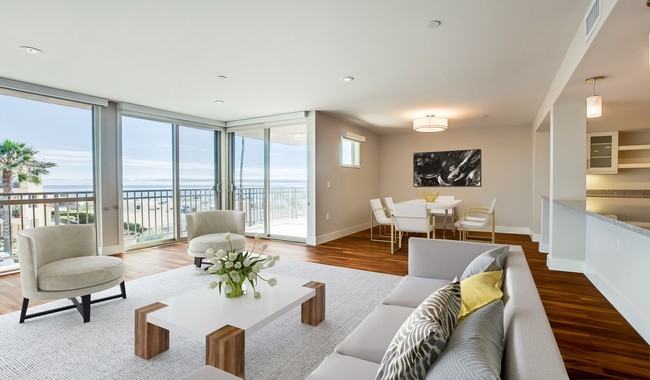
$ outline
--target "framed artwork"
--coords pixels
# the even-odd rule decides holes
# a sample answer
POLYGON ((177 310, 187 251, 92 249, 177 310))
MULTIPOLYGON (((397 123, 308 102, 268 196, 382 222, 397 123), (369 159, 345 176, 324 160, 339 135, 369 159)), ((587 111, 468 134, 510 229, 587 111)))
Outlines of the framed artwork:
POLYGON ((413 179, 414 187, 468 186, 473 187, 481 186, 481 149, 471 149, 469 150, 462 150, 439 152, 426 152, 413 154, 413 179))

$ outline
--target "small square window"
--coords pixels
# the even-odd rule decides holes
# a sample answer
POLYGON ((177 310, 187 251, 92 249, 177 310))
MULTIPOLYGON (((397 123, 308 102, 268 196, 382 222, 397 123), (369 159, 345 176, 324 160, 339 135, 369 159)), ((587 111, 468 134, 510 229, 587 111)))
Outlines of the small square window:
POLYGON ((361 145, 359 141, 351 139, 345 137, 341 137, 341 145, 340 158, 341 166, 346 167, 360 168, 360 149, 361 145))

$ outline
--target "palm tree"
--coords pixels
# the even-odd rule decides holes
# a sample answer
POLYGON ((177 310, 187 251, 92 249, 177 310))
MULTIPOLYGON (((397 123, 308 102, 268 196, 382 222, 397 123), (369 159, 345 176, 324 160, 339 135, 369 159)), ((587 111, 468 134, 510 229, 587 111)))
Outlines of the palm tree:
MULTIPOLYGON (((48 169, 57 165, 53 162, 40 161, 35 157, 38 152, 24 143, 17 142, 6 139, 0 145, 0 170, 2 173, 2 189, 4 194, 11 193, 13 189, 13 185, 14 177, 19 182, 28 181, 37 184, 41 183, 41 176, 45 175, 49 173, 48 169)), ((11 217, 10 206, 0 207, 3 222, 2 229, 2 234, 4 246, 4 251, 11 253, 10 218, 11 217)))

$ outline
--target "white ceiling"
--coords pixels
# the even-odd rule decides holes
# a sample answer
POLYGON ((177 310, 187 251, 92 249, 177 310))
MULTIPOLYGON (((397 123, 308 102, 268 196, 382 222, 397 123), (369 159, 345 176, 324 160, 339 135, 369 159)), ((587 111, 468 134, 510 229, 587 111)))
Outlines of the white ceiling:
POLYGON ((649 53, 650 37, 650 9, 646 4, 646 0, 619 0, 609 17, 605 21, 599 32, 568 82, 560 96, 561 100, 573 99, 583 101, 593 93, 593 85, 585 83, 585 79, 595 76, 605 76, 605 79, 596 82, 596 94, 603 96, 603 117, 587 119, 588 131, 593 132, 650 129, 650 57, 649 53))
MULTIPOLYGON (((228 121, 305 110, 325 110, 381 133, 405 132, 411 129, 412 119, 431 113, 450 118, 450 129, 509 126, 530 127, 570 43, 592 0, 555 0, 533 1, 509 0, 352 0, 258 0, 238 1, 214 0, 82 1, 68 0, 50 1, 1 0, 0 15, 0 76, 77 92, 224 121, 228 121), (18 48, 24 44, 44 50, 40 55, 27 54, 18 48), (438 29, 428 29, 425 24, 435 18, 443 23, 438 29), (340 77, 354 76, 357 80, 345 84, 340 77)), ((617 74, 611 64, 600 67, 593 62, 607 62, 608 53, 588 53, 592 67, 585 62, 577 79, 571 78, 580 97, 588 96, 590 89, 583 79, 593 75, 613 76, 596 86, 604 97, 606 113, 614 110, 606 88, 617 74)), ((604 49, 625 49, 620 40, 606 41, 593 41, 604 49)), ((624 0, 638 5, 647 16, 645 1, 624 0)), ((616 17, 640 16, 624 14, 616 17)))

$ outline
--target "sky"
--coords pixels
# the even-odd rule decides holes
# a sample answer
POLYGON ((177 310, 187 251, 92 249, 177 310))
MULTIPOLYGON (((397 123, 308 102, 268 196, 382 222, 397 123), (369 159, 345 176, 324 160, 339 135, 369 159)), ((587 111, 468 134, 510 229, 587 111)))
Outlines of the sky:
MULTIPOLYGON (((8 139, 24 143, 38 151, 37 159, 57 163, 43 179, 44 190, 60 190, 66 187, 77 190, 83 188, 92 189, 92 112, 90 107, 81 108, 59 105, 0 94, 0 140, 8 139)), ((172 124, 123 116, 122 123, 123 142, 122 153, 124 188, 172 187, 172 124)), ((214 132, 186 127, 181 127, 179 133, 179 161, 181 188, 203 188, 212 186, 214 179, 214 132)), ((270 150, 271 176, 276 183, 306 182, 306 147, 272 143, 270 150)), ((244 184, 261 183, 263 176, 263 145, 261 140, 246 138, 244 152, 244 184)), ((237 185, 239 180, 239 166, 241 139, 236 138, 235 171, 237 185)))

